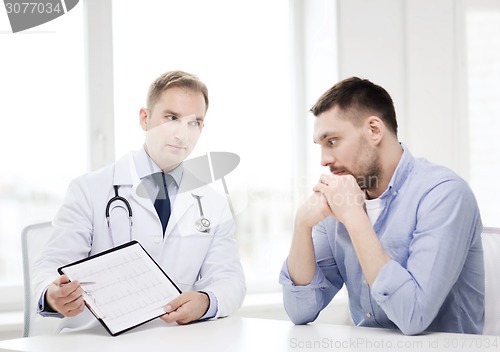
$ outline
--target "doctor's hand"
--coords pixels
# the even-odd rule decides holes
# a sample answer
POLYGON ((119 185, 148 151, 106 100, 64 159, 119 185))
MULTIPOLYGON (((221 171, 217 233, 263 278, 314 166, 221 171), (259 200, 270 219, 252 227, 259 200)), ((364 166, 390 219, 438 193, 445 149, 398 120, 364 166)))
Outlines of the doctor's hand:
POLYGON ((84 308, 84 300, 82 294, 83 290, 80 286, 78 281, 74 281, 70 282, 69 278, 65 275, 62 275, 49 286, 45 295, 45 300, 52 309, 67 317, 72 317, 81 313, 84 308))
POLYGON ((199 319, 205 314, 209 307, 210 303, 208 296, 204 293, 193 291, 188 291, 181 294, 164 307, 166 314, 160 317, 161 319, 168 323, 176 322, 177 323, 183 325, 199 319))

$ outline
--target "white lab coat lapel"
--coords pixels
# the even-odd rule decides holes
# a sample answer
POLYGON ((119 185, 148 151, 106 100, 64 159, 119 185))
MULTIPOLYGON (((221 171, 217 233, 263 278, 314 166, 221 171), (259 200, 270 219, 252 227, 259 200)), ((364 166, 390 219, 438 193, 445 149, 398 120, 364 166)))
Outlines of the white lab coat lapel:
POLYGON ((116 164, 115 168, 115 172, 113 184, 116 185, 131 185, 132 187, 130 195, 136 202, 142 206, 147 210, 155 214, 156 212, 152 203, 146 190, 143 186, 137 174, 132 152, 127 155, 121 158, 116 164))
POLYGON ((192 198, 191 193, 185 192, 183 193, 179 193, 177 194, 170 218, 166 228, 165 237, 167 237, 172 234, 175 227, 178 234, 186 233, 189 229, 186 227, 190 225, 186 218, 184 220, 187 210, 194 205, 190 198, 192 198))
MULTIPOLYGON (((183 175, 168 224, 165 233, 165 239, 175 230, 179 235, 191 233, 194 228, 197 215, 193 215, 193 211, 198 211, 197 208, 188 212, 191 207, 197 207, 196 199, 192 195, 203 195, 203 187, 194 189, 191 187, 200 186, 204 183, 201 181, 188 170, 184 169, 183 175)), ((127 156, 125 156, 116 162, 113 184, 122 186, 125 185, 132 186, 130 193, 130 197, 148 211, 156 215, 156 211, 153 204, 150 199, 137 174, 132 152, 127 156)))
POLYGON ((184 169, 183 175, 175 201, 171 216, 166 228, 165 237, 169 236, 176 228, 176 233, 181 236, 187 234, 192 233, 195 226, 196 217, 193 215, 193 211, 198 211, 197 206, 197 202, 193 195, 203 195, 203 188, 190 189, 195 185, 199 185, 200 181, 188 170, 184 169))

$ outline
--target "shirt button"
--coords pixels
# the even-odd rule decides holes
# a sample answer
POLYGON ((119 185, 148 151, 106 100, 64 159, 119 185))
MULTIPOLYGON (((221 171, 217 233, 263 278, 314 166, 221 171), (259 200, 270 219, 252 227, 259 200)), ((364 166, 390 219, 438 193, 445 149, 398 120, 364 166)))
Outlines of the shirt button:
POLYGON ((159 244, 161 242, 161 238, 159 237, 155 237, 153 240, 153 241, 155 244, 159 244))
POLYGON ((369 312, 366 314, 367 318, 371 318, 371 316, 372 316, 370 312, 369 312))
POLYGON ((367 283, 367 282, 364 278, 362 282, 365 286, 367 283))

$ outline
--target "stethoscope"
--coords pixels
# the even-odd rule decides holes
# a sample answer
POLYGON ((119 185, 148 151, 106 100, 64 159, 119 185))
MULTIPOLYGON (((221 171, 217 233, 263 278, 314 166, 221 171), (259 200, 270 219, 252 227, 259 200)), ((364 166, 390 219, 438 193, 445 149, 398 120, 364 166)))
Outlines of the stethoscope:
POLYGON ((118 194, 119 185, 113 185, 115 193, 115 196, 111 198, 108 202, 106 206, 105 214, 108 228, 110 235, 112 246, 115 247, 115 244, 113 238, 112 230, 110 224, 110 208, 113 202, 119 201, 125 205, 125 208, 123 205, 115 206, 128 211, 129 223, 129 229, 130 233, 129 234, 130 240, 132 240, 132 228, 133 224, 132 217, 132 210, 129 202, 123 197, 118 194))
POLYGON ((200 213, 200 218, 196 220, 195 224, 196 228, 199 232, 206 233, 210 232, 210 221, 204 216, 201 203, 201 196, 193 194, 192 195, 193 197, 197 199, 197 201, 200 213))
MULTIPOLYGON (((133 215, 131 206, 127 199, 123 197, 118 194, 119 185, 114 185, 115 196, 110 199, 107 203, 105 213, 106 218, 109 231, 111 236, 111 240, 113 241, 113 237, 110 224, 110 209, 112 204, 117 201, 122 203, 126 206, 120 205, 115 207, 120 207, 128 212, 130 233, 130 238, 132 235, 132 231, 133 221, 132 219, 133 215)), ((198 231, 204 233, 209 233, 211 223, 204 215, 201 203, 201 196, 192 194, 192 196, 197 199, 197 202, 200 214, 200 218, 196 219, 195 226, 198 231)))

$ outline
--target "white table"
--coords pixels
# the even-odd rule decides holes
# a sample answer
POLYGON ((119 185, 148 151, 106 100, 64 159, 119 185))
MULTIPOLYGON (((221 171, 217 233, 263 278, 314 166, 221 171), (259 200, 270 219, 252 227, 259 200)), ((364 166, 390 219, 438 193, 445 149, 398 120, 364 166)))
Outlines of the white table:
POLYGON ((49 351, 53 352, 64 351, 106 352, 119 351, 147 352, 164 351, 232 351, 272 352, 285 351, 349 351, 353 350, 366 351, 447 351, 500 351, 500 336, 489 336, 441 333, 433 333, 417 336, 405 336, 398 331, 392 330, 325 324, 311 324, 303 326, 295 326, 289 321, 234 317, 220 319, 182 326, 174 325, 167 325, 158 319, 116 337, 112 337, 102 328, 51 335, 38 336, 0 341, 0 351, 49 351))

